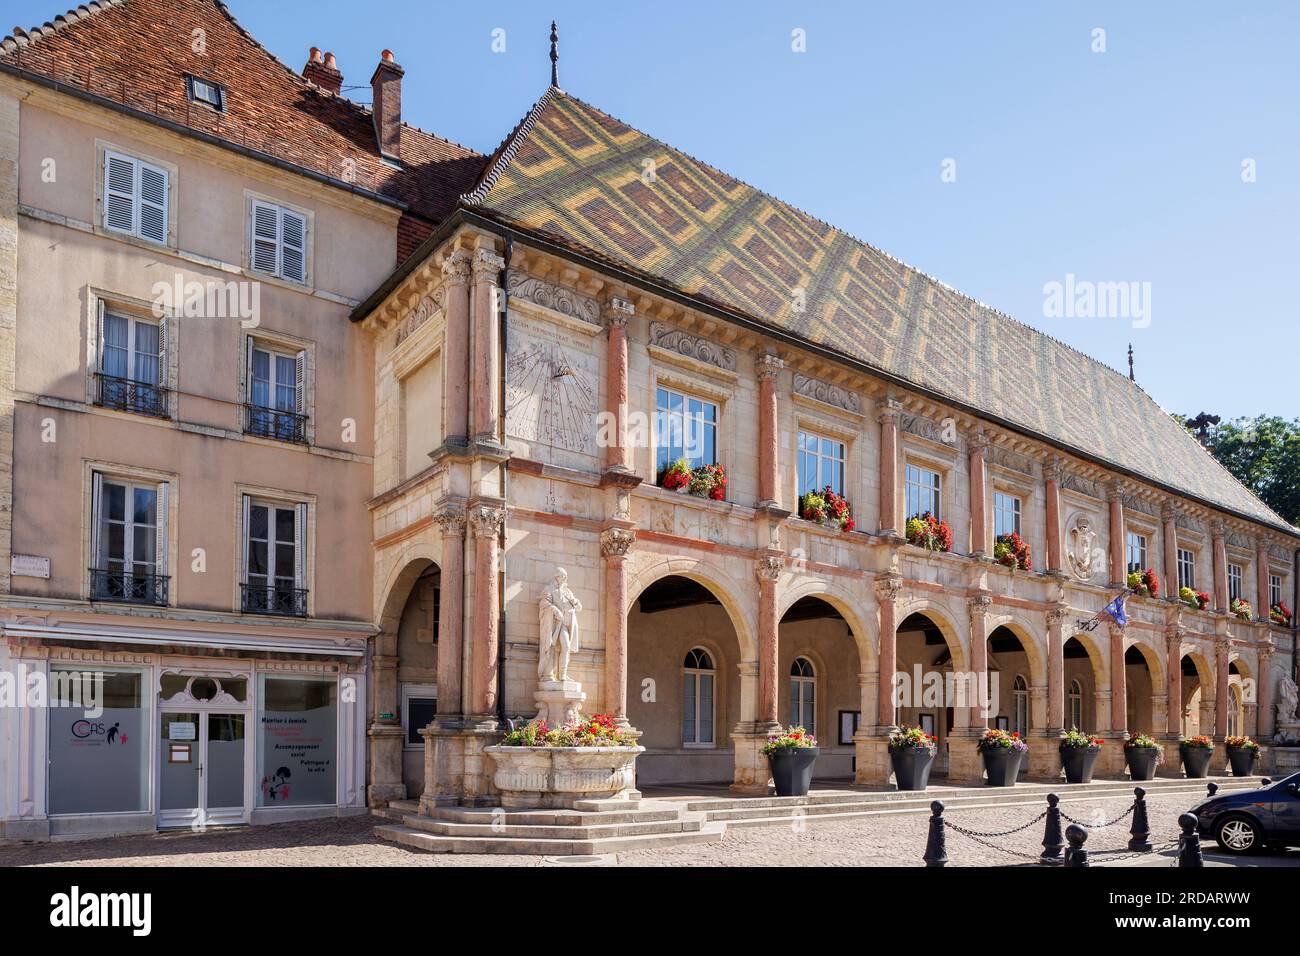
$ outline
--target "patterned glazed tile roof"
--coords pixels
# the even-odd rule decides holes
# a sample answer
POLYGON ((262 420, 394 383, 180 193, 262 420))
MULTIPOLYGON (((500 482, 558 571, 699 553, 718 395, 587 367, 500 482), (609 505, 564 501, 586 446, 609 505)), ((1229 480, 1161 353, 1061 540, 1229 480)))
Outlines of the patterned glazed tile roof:
POLYGON ((456 197, 480 179, 487 159, 480 153, 403 123, 399 169, 381 161, 370 109, 315 85, 276 58, 239 24, 222 0, 95 0, 30 31, 19 29, 0 40, 0 64, 51 79, 120 104, 266 154, 314 172, 351 183, 408 206, 399 229, 399 262, 456 206, 456 197), (224 114, 188 102, 186 76, 197 76, 223 85, 228 90, 224 114), (194 49, 194 36, 202 29, 202 52, 194 49))
POLYGON ((1046 335, 968 297, 871 246, 645 134, 553 86, 491 158, 482 182, 461 200, 469 208, 579 252, 622 267, 682 293, 834 351, 968 407, 1217 506, 1288 531, 1295 531, 1226 470, 1179 424, 1127 377, 1046 335), (804 309, 796 308, 796 288, 804 290, 804 309))

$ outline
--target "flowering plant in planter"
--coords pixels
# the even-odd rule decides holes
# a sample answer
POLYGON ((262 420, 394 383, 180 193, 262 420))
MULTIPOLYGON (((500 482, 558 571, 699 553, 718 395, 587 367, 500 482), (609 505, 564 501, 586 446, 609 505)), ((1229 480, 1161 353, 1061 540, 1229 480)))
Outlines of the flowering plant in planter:
POLYGON ((1181 587, 1179 590, 1179 596, 1183 603, 1194 609, 1203 610, 1207 608, 1210 602, 1210 597, 1206 592, 1195 590, 1189 587, 1181 587))
POLYGON ((610 714, 598 714, 588 718, 583 718, 567 723, 564 727, 551 729, 545 721, 534 720, 523 726, 506 734, 501 741, 500 746, 521 747, 636 747, 636 737, 619 728, 610 714))
POLYGON ((769 737, 761 750, 762 754, 769 755, 782 750, 792 749, 813 748, 818 746, 816 738, 801 727, 789 727, 785 732, 769 737))
POLYGON ((1030 547, 1018 533, 1013 531, 999 536, 995 539, 993 553, 994 559, 1012 570, 1032 570, 1032 564, 1030 547))
POLYGON ((1124 745, 1125 750, 1152 751, 1156 753, 1156 761, 1157 765, 1163 764, 1164 758, 1163 747, 1152 737, 1146 734, 1139 733, 1127 735, 1124 745))
POLYGON ((687 459, 683 458, 670 463, 659 476, 659 484, 663 488, 714 500, 721 501, 725 499, 727 479, 723 466, 714 464, 705 464, 692 468, 687 459))
POLYGON ((1261 749, 1259 744, 1248 736, 1242 735, 1233 735, 1225 738, 1225 746, 1228 748, 1246 750, 1256 753, 1261 749))
POLYGON ((1142 571, 1132 571, 1127 574, 1127 586, 1136 594, 1154 598, 1159 596, 1159 580, 1152 567, 1142 571))
POLYGON ((1233 599, 1230 604, 1229 611, 1239 619, 1246 621, 1253 621, 1253 607, 1248 603, 1239 597, 1233 599))
POLYGON ((913 727, 903 727, 890 734, 888 744, 889 750, 921 750, 933 755, 937 748, 937 737, 927 734, 919 728, 913 727))
POLYGON ((1197 735, 1189 738, 1183 738, 1180 742, 1181 747, 1192 749, 1213 749, 1214 745, 1213 738, 1207 735, 1197 735))
POLYGON ((1270 606, 1269 614, 1271 623, 1289 626, 1292 619, 1292 613, 1284 602, 1279 602, 1270 606))
POLYGON ((844 531, 853 531, 856 526, 849 504, 846 499, 838 494, 828 485, 821 492, 809 491, 800 500, 799 514, 803 519, 816 522, 823 525, 833 525, 844 531))
POLYGON ((987 729, 977 743, 977 750, 982 753, 1004 750, 1010 750, 1018 752, 1024 752, 1028 750, 1028 746, 1020 737, 1018 732, 1009 732, 998 729, 987 729))
POLYGON ((929 511, 908 519, 905 526, 905 535, 908 542, 931 551, 947 552, 951 550, 953 541, 951 529, 945 520, 936 519, 929 511))
POLYGON ((1098 750, 1103 746, 1104 741, 1100 738, 1081 732, 1076 729, 1070 729, 1061 740, 1059 745, 1063 748, 1098 750))

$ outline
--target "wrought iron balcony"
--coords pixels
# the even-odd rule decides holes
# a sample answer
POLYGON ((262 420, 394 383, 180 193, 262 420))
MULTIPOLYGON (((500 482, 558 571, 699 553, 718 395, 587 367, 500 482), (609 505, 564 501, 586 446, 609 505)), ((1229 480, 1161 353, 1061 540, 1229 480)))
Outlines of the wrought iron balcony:
POLYGON ((242 596, 242 610, 246 613, 253 613, 303 617, 307 616, 307 602, 308 590, 278 585, 271 586, 242 584, 241 588, 242 596))
POLYGON ((166 606, 168 602, 169 577, 164 575, 148 574, 132 571, 91 568, 91 599, 96 600, 166 606))
POLYGON ((122 410, 162 418, 168 417, 167 402, 167 390, 157 385, 96 372, 96 404, 103 407, 122 410))
POLYGON ((245 406, 245 419, 244 430, 246 434, 288 442, 305 444, 307 440, 306 435, 306 416, 286 411, 251 404, 245 406))

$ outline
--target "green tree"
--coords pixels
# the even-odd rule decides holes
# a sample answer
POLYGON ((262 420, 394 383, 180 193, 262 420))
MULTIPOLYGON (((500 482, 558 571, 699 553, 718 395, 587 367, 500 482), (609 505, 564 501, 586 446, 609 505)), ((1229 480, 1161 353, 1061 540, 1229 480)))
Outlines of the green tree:
MULTIPOLYGON (((1300 523, 1300 419, 1289 421, 1277 416, 1260 415, 1252 419, 1240 418, 1212 425, 1207 430, 1206 447, 1221 464, 1278 514, 1292 524, 1300 523)), ((1184 417, 1182 421, 1187 425, 1191 420, 1184 417)))

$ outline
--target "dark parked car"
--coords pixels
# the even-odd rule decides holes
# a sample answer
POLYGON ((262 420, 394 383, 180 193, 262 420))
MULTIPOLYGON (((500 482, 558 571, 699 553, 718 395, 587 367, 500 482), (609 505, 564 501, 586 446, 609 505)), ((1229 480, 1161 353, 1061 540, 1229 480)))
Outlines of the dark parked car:
POLYGON ((1265 846, 1300 846, 1300 772, 1258 789, 1232 792, 1210 797, 1192 808, 1191 812, 1198 816, 1200 836, 1214 839, 1226 852, 1238 854, 1254 852, 1265 846))

